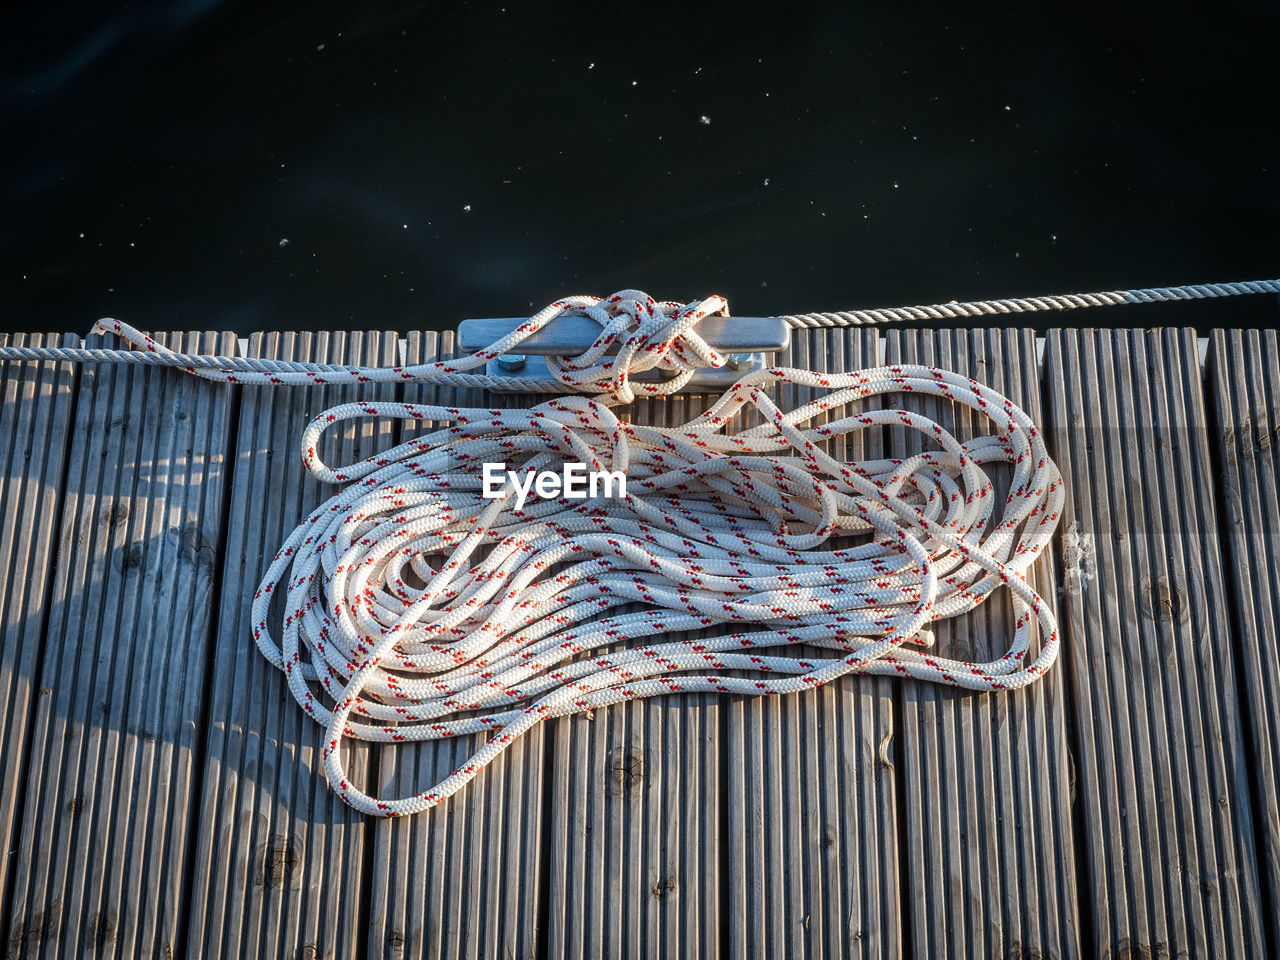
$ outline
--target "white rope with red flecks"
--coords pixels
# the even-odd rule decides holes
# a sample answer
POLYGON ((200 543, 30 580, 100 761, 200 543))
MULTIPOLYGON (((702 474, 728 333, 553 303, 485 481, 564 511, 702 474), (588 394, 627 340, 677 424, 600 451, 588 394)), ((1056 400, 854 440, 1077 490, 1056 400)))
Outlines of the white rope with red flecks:
MULTIPOLYGON (((892 366, 830 375, 777 367, 746 374, 702 415, 675 427, 623 423, 612 409, 641 395, 674 393, 698 367, 721 366, 726 360, 696 334, 701 318, 727 310, 718 296, 686 305, 624 291, 607 298, 573 297, 554 302, 507 337, 469 357, 407 367, 372 368, 177 354, 118 320, 99 322, 139 350, 0 347, 0 359, 108 361, 174 366, 210 379, 250 385, 422 381, 469 388, 495 385, 476 370, 566 312, 594 317, 601 337, 582 357, 548 359, 553 381, 502 382, 509 389, 567 393, 526 410, 463 409, 385 402, 343 404, 316 417, 302 436, 303 461, 316 478, 347 485, 297 526, 274 559, 252 601, 253 636, 306 712, 325 727, 325 773, 346 802, 370 815, 399 816, 431 808, 461 788, 524 733, 543 720, 649 696, 709 692, 772 695, 801 691, 851 673, 903 676, 981 691, 1014 690, 1042 676, 1058 656, 1059 638, 1052 611, 1025 578, 1056 528, 1064 497, 1062 480, 1034 423, 1008 399, 968 378, 926 366, 892 366), (376 798, 348 780, 341 741, 406 742, 488 733, 472 757, 445 779, 407 798, 376 798), (518 511, 510 499, 481 498, 480 464, 501 460, 514 469, 553 469, 568 461, 627 474, 626 498, 531 501, 518 511), (929 623, 968 613, 1002 587, 1010 590, 1016 619, 1003 656, 973 664, 934 654, 929 623), (331 469, 317 453, 325 429, 355 417, 397 417, 440 425, 361 463, 331 469), (919 432, 932 448, 904 459, 838 461, 826 446, 888 425, 919 432), (892 395, 931 396, 965 405, 989 419, 990 434, 962 442, 922 414, 895 408, 892 395), (777 382, 825 391, 798 409, 781 411, 768 394, 777 382), (988 466, 1003 463, 1013 470, 1007 494, 999 504, 988 466), (735 431, 730 424, 745 407, 760 411, 761 425, 735 431), (670 376, 664 383, 632 382, 632 374, 657 368, 670 376), (273 601, 282 593, 279 639, 271 634, 273 601), (805 647, 830 650, 831 656, 802 656, 805 647)), ((1279 291, 1278 281, 1258 282, 786 317, 792 327, 829 326, 1279 291)))
POLYGON ((319 479, 348 485, 296 527, 269 568, 252 604, 253 635, 264 655, 284 670, 295 699, 326 729, 323 757, 327 777, 347 803, 367 813, 398 817, 431 808, 461 788, 524 733, 543 720, 649 696, 709 692, 772 695, 801 691, 851 673, 898 675, 983 691, 1018 689, 1042 675, 1058 656, 1059 638, 1051 608, 1029 585, 1025 572, 1050 540, 1064 502, 1062 480, 1034 423, 1008 399, 967 378, 929 367, 894 366, 834 375, 778 367, 746 375, 702 415, 676 427, 623 423, 606 397, 557 397, 526 410, 465 409, 386 402, 344 404, 324 412, 307 427, 302 443, 305 465, 319 479), (489 738, 453 774, 409 797, 374 797, 348 778, 341 748, 344 738, 401 743, 487 733, 489 738), (555 469, 568 461, 626 473, 626 499, 532 500, 516 511, 511 499, 482 499, 479 465, 500 460, 512 469, 555 469), (930 653, 930 623, 970 611, 1002 586, 1011 592, 1016 621, 1003 656, 973 664, 930 653), (397 417, 441 425, 360 463, 330 468, 318 456, 323 432, 344 420, 397 417), (832 440, 892 425, 920 432, 933 449, 905 459, 843 462, 824 449, 832 440), (868 404, 896 394, 937 397, 970 407, 991 420, 991 434, 962 443, 923 414, 868 404), (789 412, 778 409, 767 390, 781 381, 821 389, 822 397, 789 412), (1012 465, 1010 491, 1000 504, 986 469, 994 462, 1012 465), (762 425, 733 432, 729 424, 744 406, 760 411, 762 425), (786 647, 823 647, 833 654, 816 658, 786 647), (272 617, 272 600, 284 592, 282 614, 272 617))

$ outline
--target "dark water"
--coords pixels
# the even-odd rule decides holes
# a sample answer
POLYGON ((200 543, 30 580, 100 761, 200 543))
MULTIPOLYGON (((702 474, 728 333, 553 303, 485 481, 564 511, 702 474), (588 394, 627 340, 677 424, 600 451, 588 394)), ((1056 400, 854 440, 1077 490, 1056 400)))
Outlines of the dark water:
MULTIPOLYGON (((613 4, 606 9, 494 2, 273 5, 189 0, 177 3, 46 5, 6 16, 0 89, 4 203, 0 290, 3 330, 86 330, 95 317, 112 314, 144 328, 444 328, 464 316, 513 315, 568 293, 604 293, 632 285, 668 299, 723 293, 740 315, 1280 276, 1280 166, 1276 130, 1280 4, 1184 3, 1097 18, 1072 5, 1024 3, 999 13, 953 4, 936 13, 882 9, 893 5, 733 3, 688 13, 683 5, 613 4)), ((1280 316, 1275 298, 1255 297, 1223 304, 1129 308, 1072 317, 1088 325, 1274 325, 1280 316)))

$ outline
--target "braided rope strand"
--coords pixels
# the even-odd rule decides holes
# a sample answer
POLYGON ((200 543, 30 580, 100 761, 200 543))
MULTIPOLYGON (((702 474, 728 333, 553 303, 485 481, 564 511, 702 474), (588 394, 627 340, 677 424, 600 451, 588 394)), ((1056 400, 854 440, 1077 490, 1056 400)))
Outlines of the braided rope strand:
POLYGON ((1059 311, 1104 306, 1204 299, 1263 293, 1280 293, 1280 279, 1227 283, 1216 283, 1163 288, 1150 288, 1082 294, 1055 295, 1020 299, 1004 299, 961 303, 955 302, 925 306, 900 307, 789 315, 783 317, 793 328, 812 328, 950 319, 1034 312, 1059 311))

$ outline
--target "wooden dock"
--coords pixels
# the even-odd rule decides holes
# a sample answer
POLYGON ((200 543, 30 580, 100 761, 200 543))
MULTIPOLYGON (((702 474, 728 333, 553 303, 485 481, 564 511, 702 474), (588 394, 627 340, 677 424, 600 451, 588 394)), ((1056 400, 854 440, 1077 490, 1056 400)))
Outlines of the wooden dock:
MULTIPOLYGON (((883 678, 850 677, 797 697, 644 700, 542 725, 437 811, 397 821, 371 821, 353 813, 329 790, 318 761, 319 736, 250 640, 248 600, 277 544, 328 491, 303 474, 295 446, 305 419, 339 400, 373 396, 466 405, 481 397, 423 385, 323 389, 232 387, 153 367, 24 363, 0 367, 0 766, 0 824, 6 852, 0 899, 8 956, 382 958, 805 956, 1067 958, 1257 957, 1280 952, 1280 349, 1275 331, 1216 331, 1205 346, 1190 330, 1052 330, 1040 344, 1030 330, 927 331, 886 328, 797 333, 787 364, 833 371, 899 361, 948 366, 1005 392, 1043 426, 1068 488, 1055 554, 1035 568, 1036 588, 1056 601, 1066 650, 1049 677, 1019 693, 983 696, 883 678)), ((453 353, 452 333, 255 334, 249 355, 343 363, 421 362, 453 353)), ((471 752, 470 740, 401 748, 354 747, 352 773, 388 792, 420 789, 471 752)), ((940 645, 979 657, 1007 635, 1010 609, 995 602, 941 630, 940 645)), ((391 445, 409 426, 389 421, 352 424, 342 441, 349 456, 391 445)), ((634 418, 671 422, 695 414, 699 398, 639 402, 634 418)), ((162 336, 184 352, 234 353, 231 333, 162 336)), ((910 439, 889 428, 848 457, 908 452, 910 439)), ((965 434, 966 415, 924 397, 917 405, 965 434)), ((13 336, 0 343, 78 345, 78 337, 13 336)))

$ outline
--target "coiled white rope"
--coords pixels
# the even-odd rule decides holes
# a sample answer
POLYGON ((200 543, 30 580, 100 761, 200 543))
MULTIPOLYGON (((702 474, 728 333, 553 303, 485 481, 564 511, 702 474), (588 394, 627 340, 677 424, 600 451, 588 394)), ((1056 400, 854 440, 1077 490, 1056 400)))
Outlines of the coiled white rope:
POLYGON ((304 457, 315 477, 350 485, 311 514, 286 541, 255 596, 252 617, 256 643, 288 676, 289 687, 304 709, 325 727, 325 774, 347 802, 368 813, 396 816, 431 808, 462 787, 512 742, 542 720, 648 696, 712 691, 765 695, 802 691, 851 672, 900 675, 979 690, 1017 689, 1042 675, 1058 656, 1058 632, 1052 612, 1024 577, 1057 525, 1064 494, 1061 479, 1034 424, 1010 401, 966 378, 927 367, 906 366, 824 375, 783 368, 749 374, 701 416, 674 428, 623 423, 601 399, 564 396, 518 412, 387 403, 345 404, 317 416, 304 433, 304 457), (345 737, 388 742, 428 740, 486 731, 493 735, 461 768, 410 798, 376 798, 349 781, 339 747, 345 737), (509 499, 483 500, 476 465, 497 460, 536 470, 573 462, 626 472, 626 499, 535 500, 516 511, 509 499), (1016 623, 1005 654, 992 662, 967 663, 902 646, 929 641, 928 624, 969 611, 1003 585, 1013 594, 1016 623), (328 468, 316 454, 323 430, 361 416, 414 418, 450 424, 359 464, 328 468), (922 432, 939 448, 904 460, 841 463, 822 449, 830 439, 891 424, 922 432), (953 399, 990 417, 993 434, 961 444, 929 418, 899 409, 859 409, 868 398, 905 392, 953 399), (826 388, 824 397, 784 414, 763 389, 772 381, 826 388), (1011 491, 998 509, 987 463, 1012 464, 1011 491), (746 404, 762 413, 763 425, 730 433, 725 425, 746 404), (281 588, 287 594, 279 642, 271 634, 270 601, 281 588), (674 641, 662 636, 729 623, 731 634, 674 641), (835 654, 818 659, 764 649, 793 645, 828 648, 835 654), (1027 662, 1033 621, 1039 628, 1040 650, 1027 662), (861 541, 837 550, 832 538, 855 535, 861 541), (809 422, 821 412, 837 418, 819 427, 809 422))
MULTIPOLYGON (((1058 656, 1059 637, 1052 611, 1027 583, 1026 571, 1052 537, 1064 499, 1062 480, 1034 423, 1008 399, 970 379, 927 366, 894 366, 831 375, 778 367, 746 374, 702 415, 676 427, 625 424, 611 408, 644 393, 678 390, 694 368, 724 362, 695 332, 699 319, 726 309, 718 296, 684 306, 624 290, 605 300, 575 297, 555 302, 509 336, 471 357, 404 368, 354 368, 174 354, 124 323, 103 322, 142 351, 0 348, 0 359, 115 359, 145 357, 201 376, 248 384, 416 380, 485 387, 488 378, 463 372, 511 350, 530 332, 570 310, 597 318, 603 334, 585 355, 549 361, 558 389, 600 394, 552 398, 527 410, 464 409, 388 402, 343 404, 318 415, 302 435, 304 463, 319 480, 349 484, 296 527, 271 564, 251 604, 254 639, 265 656, 286 673, 293 696, 325 729, 325 773, 346 802, 367 813, 393 817, 429 809, 460 789, 521 735, 543 720, 648 696, 706 691, 772 696, 818 686, 850 672, 904 676, 983 691, 1018 689, 1044 674, 1058 656), (461 768, 409 798, 376 798, 348 780, 340 747, 346 737, 382 742, 422 741, 487 732, 492 735, 461 768), (626 474, 627 496, 584 500, 534 498, 518 510, 508 495, 484 499, 479 465, 500 460, 516 471, 556 469, 571 462, 626 474), (1004 655, 974 664, 931 654, 929 623, 967 613, 1005 586, 1016 616, 1004 655), (447 424, 359 463, 329 468, 317 453, 325 429, 364 415, 447 424), (920 432, 937 447, 906 459, 842 462, 823 449, 832 440, 891 425, 920 432), (992 433, 961 443, 932 419, 906 410, 869 407, 867 400, 895 394, 936 396, 968 406, 990 420, 992 433), (780 381, 827 391, 796 410, 780 411, 766 391, 780 381), (987 467, 1010 464, 1013 478, 1001 505, 987 467), (672 374, 666 384, 633 383, 631 374, 656 367, 672 374), (744 407, 759 410, 761 425, 733 431, 730 424, 744 407), (284 593, 279 641, 271 633, 273 598, 284 593), (788 646, 831 649, 830 657, 786 656, 788 646), (685 641, 660 638, 686 630, 701 634, 685 641), (705 635, 721 624, 733 632, 705 635)), ((908 319, 873 311, 788 317, 799 326, 908 319)), ((1009 312, 1094 305, 1088 297, 1056 305, 1048 299, 1005 303, 1009 312)), ((1277 289, 1269 282, 1200 288, 1215 296, 1277 289)))

